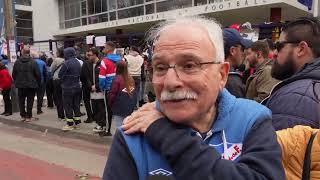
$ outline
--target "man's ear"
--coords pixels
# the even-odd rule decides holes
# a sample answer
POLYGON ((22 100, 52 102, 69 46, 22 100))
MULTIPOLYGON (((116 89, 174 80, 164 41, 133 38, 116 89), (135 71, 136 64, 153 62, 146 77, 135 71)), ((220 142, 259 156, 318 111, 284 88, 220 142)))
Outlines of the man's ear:
POLYGON ((298 45, 299 47, 298 51, 298 55, 299 57, 304 55, 307 54, 308 54, 309 47, 307 43, 305 41, 301 41, 298 45))
POLYGON ((231 48, 230 46, 229 53, 232 57, 233 56, 235 55, 236 51, 235 47, 233 45, 231 48))
POLYGON ((223 62, 220 64, 220 68, 219 70, 221 78, 219 85, 220 92, 221 91, 222 91, 226 84, 228 77, 230 66, 229 62, 223 62))

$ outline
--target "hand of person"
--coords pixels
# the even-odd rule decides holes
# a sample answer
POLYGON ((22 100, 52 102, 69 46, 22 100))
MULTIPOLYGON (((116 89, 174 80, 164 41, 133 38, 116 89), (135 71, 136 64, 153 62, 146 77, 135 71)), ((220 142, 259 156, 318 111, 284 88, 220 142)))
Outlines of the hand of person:
POLYGON ((94 92, 97 90, 95 86, 96 85, 92 85, 91 90, 94 92))
POLYGON ((140 133, 145 133, 147 129, 152 123, 161 118, 165 116, 164 115, 156 109, 156 105, 154 101, 153 103, 148 103, 143 106, 138 110, 132 113, 131 115, 124 119, 122 127, 123 131, 124 129, 125 134, 132 134, 142 132, 140 133))

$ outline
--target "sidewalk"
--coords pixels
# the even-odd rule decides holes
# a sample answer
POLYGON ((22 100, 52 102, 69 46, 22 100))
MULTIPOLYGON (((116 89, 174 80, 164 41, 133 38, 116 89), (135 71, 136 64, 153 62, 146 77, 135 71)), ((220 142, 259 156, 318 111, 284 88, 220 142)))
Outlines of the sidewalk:
MULTIPOLYGON (((55 134, 63 137, 80 139, 96 143, 104 143, 111 144, 112 137, 101 137, 97 134, 91 130, 97 125, 94 123, 81 123, 81 128, 77 129, 67 132, 62 131, 61 129, 67 122, 58 120, 57 116, 57 112, 55 108, 54 109, 50 109, 46 107, 42 107, 43 114, 37 115, 35 107, 33 110, 33 116, 40 119, 38 121, 26 122, 20 122, 20 116, 19 112, 15 113, 10 116, 0 116, 0 123, 18 127, 26 128, 43 132, 44 134, 49 133, 55 134)), ((0 100, 0 113, 4 111, 4 107, 2 101, 2 97, 0 100)), ((114 123, 111 131, 113 135, 115 132, 115 128, 114 123)), ((82 116, 81 119, 82 121, 86 120, 87 116, 82 116)), ((81 106, 81 112, 85 112, 84 106, 81 106)), ((36 105, 36 102, 33 104, 36 105)))

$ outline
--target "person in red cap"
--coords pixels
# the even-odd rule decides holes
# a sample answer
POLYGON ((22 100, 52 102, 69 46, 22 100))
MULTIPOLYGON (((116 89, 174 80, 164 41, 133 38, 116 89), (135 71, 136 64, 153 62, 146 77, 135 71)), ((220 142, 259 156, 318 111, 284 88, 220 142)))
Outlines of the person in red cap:
POLYGON ((239 32, 240 32, 240 24, 234 24, 229 27, 230 28, 234 29, 239 32))

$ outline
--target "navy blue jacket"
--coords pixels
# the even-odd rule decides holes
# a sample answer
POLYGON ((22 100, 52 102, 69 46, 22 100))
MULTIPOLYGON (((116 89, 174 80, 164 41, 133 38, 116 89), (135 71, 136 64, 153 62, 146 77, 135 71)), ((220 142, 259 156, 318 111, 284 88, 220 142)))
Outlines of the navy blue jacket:
POLYGON ((113 79, 110 91, 108 95, 108 103, 111 107, 113 116, 114 115, 120 116, 122 117, 126 117, 131 114, 134 110, 136 106, 137 98, 137 94, 136 90, 137 89, 133 90, 131 97, 128 93, 125 86, 124 81, 121 75, 118 75, 113 79))
POLYGON ((309 126, 313 128, 319 128, 320 114, 320 57, 312 62, 305 65, 299 72, 275 86, 270 95, 267 99, 262 102, 265 105, 272 111, 272 117, 273 125, 277 131, 278 130, 294 127, 296 125, 304 125, 309 126))
POLYGON ((74 48, 70 47, 71 48, 66 48, 64 51, 65 61, 61 68, 58 75, 60 80, 61 80, 61 87, 66 90, 69 89, 77 89, 81 88, 80 81, 81 69, 81 65, 77 59, 76 58, 76 53, 74 48))
POLYGON ((160 119, 151 124, 144 135, 138 134, 130 136, 124 135, 122 130, 116 132, 109 155, 103 178, 105 180, 140 180, 146 178, 143 176, 159 174, 167 175, 178 180, 221 180, 280 180, 284 179, 284 171, 281 162, 281 150, 276 138, 276 135, 271 123, 271 112, 266 108, 253 101, 241 99, 237 99, 225 90, 219 95, 218 102, 218 115, 211 130, 203 134, 196 132, 185 126, 176 124, 165 118, 160 119))

